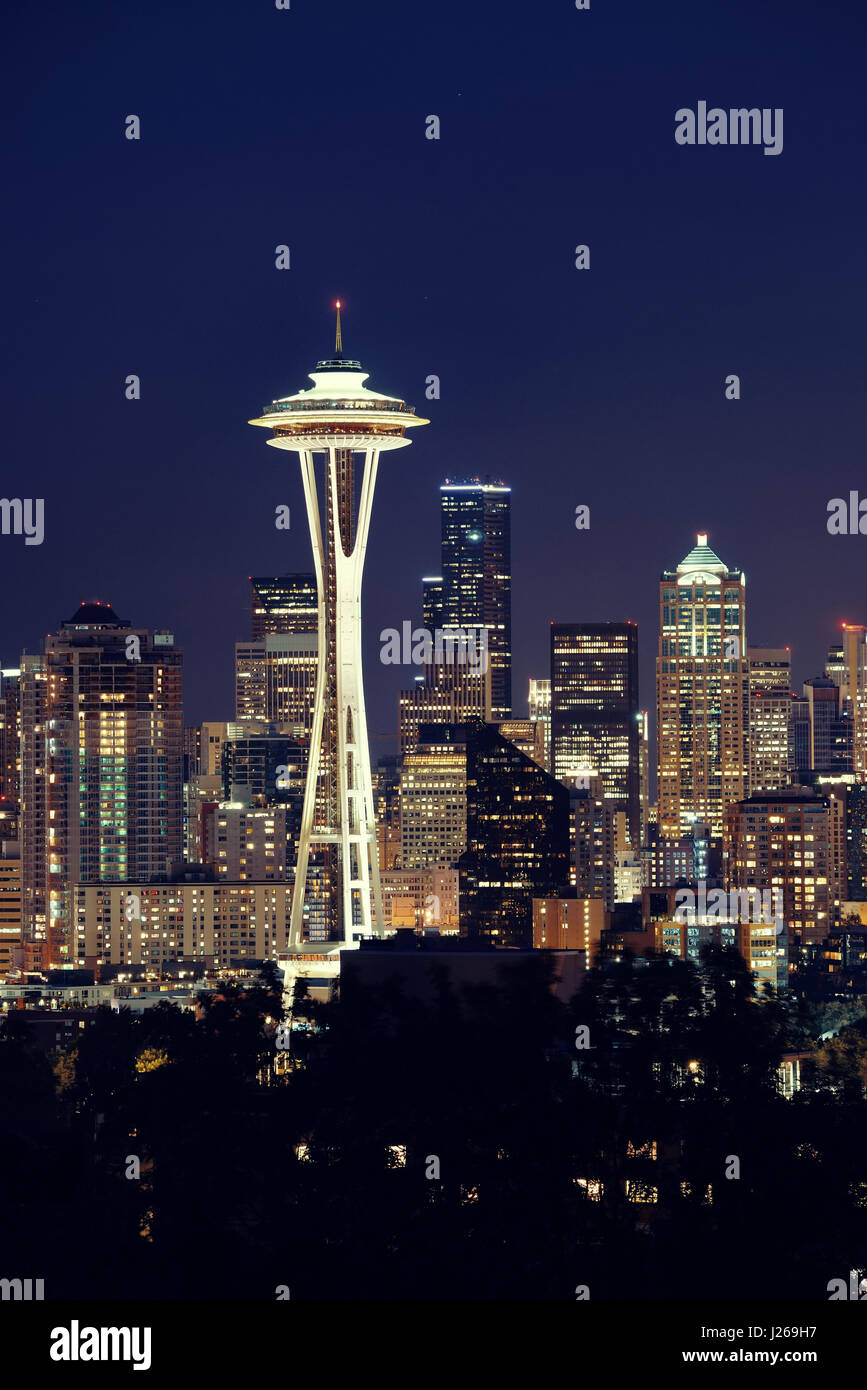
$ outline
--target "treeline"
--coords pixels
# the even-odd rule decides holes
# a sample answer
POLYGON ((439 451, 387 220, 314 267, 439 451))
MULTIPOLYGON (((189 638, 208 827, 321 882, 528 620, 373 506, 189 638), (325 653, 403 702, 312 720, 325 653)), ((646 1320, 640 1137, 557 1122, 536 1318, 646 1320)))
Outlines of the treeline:
POLYGON ((72 1051, 44 1057, 29 1043, 26 1017, 10 1015, 0 1033, 0 1177, 5 1198, 0 1275, 45 1278, 47 1297, 247 1299, 546 1299, 800 1298, 826 1300, 828 1282, 867 1265, 867 1162, 863 1142, 867 1086, 867 1030, 862 1019, 821 1047, 810 1041, 816 1025, 807 1007, 757 993, 738 953, 713 949, 697 967, 667 958, 610 962, 590 972, 584 990, 566 1006, 554 998, 544 955, 504 974, 501 988, 476 987, 457 996, 440 975, 427 1002, 409 996, 397 985, 348 991, 327 1006, 302 999, 295 1009, 310 1031, 293 1034, 287 1068, 275 1074, 276 1030, 283 1017, 279 981, 269 968, 256 989, 227 984, 200 1019, 166 1004, 137 1015, 99 1009, 72 1051), (777 1085, 780 1058, 792 1049, 804 1053, 802 1090, 788 1101, 777 1085))

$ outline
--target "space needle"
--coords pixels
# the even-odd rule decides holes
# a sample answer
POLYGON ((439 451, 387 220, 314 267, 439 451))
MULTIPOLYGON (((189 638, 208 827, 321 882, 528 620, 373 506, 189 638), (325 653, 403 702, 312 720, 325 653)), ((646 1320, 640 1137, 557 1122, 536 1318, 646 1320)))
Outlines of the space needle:
POLYGON ((362 679, 361 632, 361 583, 380 453, 409 445, 406 429, 429 423, 402 400, 365 387, 368 376, 360 362, 343 357, 339 300, 334 357, 319 361, 310 376, 314 386, 274 401, 249 423, 273 431, 267 444, 299 455, 317 584, 319 655, 307 774, 290 921, 289 948, 301 949, 312 850, 321 876, 317 881, 325 901, 326 936, 350 946, 357 935, 383 935, 383 917, 368 739, 362 679), (323 454, 324 515, 322 510, 314 458, 323 454), (360 491, 356 506, 356 469, 360 474, 360 491))

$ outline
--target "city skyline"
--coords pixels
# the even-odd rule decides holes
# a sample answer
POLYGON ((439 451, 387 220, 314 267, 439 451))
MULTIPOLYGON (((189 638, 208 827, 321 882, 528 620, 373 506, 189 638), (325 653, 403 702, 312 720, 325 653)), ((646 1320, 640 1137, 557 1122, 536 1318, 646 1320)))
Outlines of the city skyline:
POLYGON ((529 1337, 545 1303, 572 1305, 586 1344, 623 1374, 686 1362, 811 1362, 832 1378, 858 1332, 829 1302, 867 1300, 867 482, 864 478, 864 266, 867 8, 862 1, 572 0, 407 6, 404 0, 214 0, 206 7, 44 2, 15 8, 5 24, 4 475, 0 508, 0 1136, 0 1303, 30 1362, 111 1361, 241 1381, 256 1359, 286 1361, 286 1320, 347 1307, 523 1309, 529 1337), (211 1305, 238 1325, 204 1354, 196 1331, 211 1305))
MULTIPOLYGON (((648 713, 653 748, 657 746, 655 698, 658 628, 655 623, 642 628, 631 620, 610 614, 603 618, 578 612, 534 621, 533 646, 538 646, 540 630, 544 637, 544 652, 526 680, 517 689, 513 676, 512 717, 527 718, 530 680, 548 680, 550 664, 550 631, 553 626, 601 626, 625 623, 637 628, 638 640, 640 708, 648 713)), ((209 721, 234 719, 237 714, 238 689, 237 662, 242 652, 248 661, 256 645, 249 640, 251 613, 249 578, 237 577, 246 599, 239 621, 240 636, 225 635, 217 661, 203 662, 212 675, 217 668, 224 691, 218 710, 206 694, 201 710, 191 711, 185 700, 189 685, 201 687, 202 670, 193 668, 183 634, 171 629, 184 655, 185 727, 199 726, 209 721)), ((752 631, 752 613, 757 595, 751 585, 748 592, 749 612, 745 650, 785 650, 790 657, 790 691, 797 694, 805 683, 824 676, 829 652, 847 632, 863 632, 863 626, 845 619, 828 626, 823 645, 804 654, 805 643, 758 642, 752 631)), ((385 727, 370 731, 372 761, 397 750, 399 739, 398 705, 400 690, 408 685, 407 673, 422 675, 423 665, 398 665, 390 683, 395 690, 385 689, 375 717, 385 727)), ((373 633, 374 620, 368 617, 362 593, 362 625, 363 665, 374 675, 381 671, 382 640, 379 631, 373 633)), ((416 596, 408 596, 401 624, 420 630, 422 622, 421 581, 425 576, 419 573, 416 596)), ((32 638, 1 664, 4 671, 18 669, 21 655, 41 656, 42 641, 32 638)), ((270 638, 276 654, 281 646, 278 636, 292 636, 296 623, 290 618, 285 629, 275 626, 270 638)), ((275 571, 274 575, 260 578, 257 582, 307 577, 306 571, 275 571)), ((525 652, 530 643, 513 643, 513 669, 516 656, 523 668, 530 666, 525 652)), ((101 604, 109 609, 115 606, 98 592, 79 599, 80 605, 101 604)), ((141 624, 154 630, 169 630, 169 625, 158 621, 159 615, 145 614, 141 624)), ((301 646, 305 628, 299 625, 294 644, 301 646)), ((655 782, 657 761, 651 757, 651 777, 655 782)), ((436 515, 436 488, 429 502, 436 515)), ((653 599, 654 616, 660 611, 657 598, 653 599)), ((696 534, 710 541, 711 531, 696 534)), ((636 591, 649 588, 647 584, 636 583, 636 591)), ((54 627, 67 621, 58 615, 54 627)), ((658 583, 659 566, 651 578, 658 583)))

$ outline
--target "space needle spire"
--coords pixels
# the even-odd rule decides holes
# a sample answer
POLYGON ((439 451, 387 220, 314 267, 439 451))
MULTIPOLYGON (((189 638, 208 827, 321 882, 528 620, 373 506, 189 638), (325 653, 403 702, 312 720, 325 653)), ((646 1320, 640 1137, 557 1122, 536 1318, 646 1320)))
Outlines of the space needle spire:
POLYGON ((357 935, 383 934, 383 918, 361 658, 361 584, 380 454, 408 446, 407 429, 429 423, 402 400, 365 387, 368 376, 358 361, 343 358, 340 300, 337 304, 334 358, 319 361, 310 376, 314 386, 272 402, 251 424, 271 430, 270 446, 299 454, 317 583, 319 656, 306 785, 292 903, 289 948, 300 947, 305 939, 305 908, 310 921, 311 856, 315 857, 320 901, 324 902, 325 939, 350 944, 357 935), (320 497, 315 455, 322 457, 321 475, 324 509, 320 497), (356 505, 356 468, 360 473, 360 492, 356 505))

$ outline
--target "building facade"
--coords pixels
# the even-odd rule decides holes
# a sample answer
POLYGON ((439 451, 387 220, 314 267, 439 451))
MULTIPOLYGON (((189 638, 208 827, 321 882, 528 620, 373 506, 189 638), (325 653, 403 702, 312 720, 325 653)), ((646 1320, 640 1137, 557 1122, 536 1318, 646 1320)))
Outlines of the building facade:
POLYGON ((476 724, 443 728, 440 734, 466 750, 466 849, 458 861, 461 934, 503 946, 531 946, 533 897, 573 896, 569 884, 569 793, 565 787, 489 725, 476 724))
POLYGON ((427 580, 424 605, 427 616, 440 618, 435 627, 485 628, 491 676, 491 717, 497 721, 511 717, 511 672, 512 650, 511 621, 511 557, 510 488, 501 483, 475 481, 447 482, 440 488, 442 536, 440 589, 437 594, 435 581, 427 580))
POLYGON ((707 534, 698 534, 696 546, 674 570, 662 573, 659 588, 659 647, 657 661, 658 770, 659 822, 662 834, 678 837, 696 820, 710 824, 714 836, 721 836, 727 806, 747 795, 750 771, 749 740, 749 664, 747 659, 745 577, 742 571, 727 567, 709 547, 707 534))
POLYGON ((275 723, 296 736, 309 736, 312 728, 318 664, 318 639, 316 633, 270 633, 256 642, 235 644, 235 720, 256 719, 275 723))
POLYGON ((725 888, 740 890, 753 888, 779 894, 793 960, 799 958, 803 948, 825 938, 846 895, 846 829, 844 797, 833 793, 819 797, 809 788, 792 788, 785 792, 764 792, 730 805, 727 814, 723 851, 725 888))
POLYGON ((123 884, 78 885, 73 894, 76 929, 76 949, 79 962, 94 971, 104 964, 141 965, 158 974, 172 961, 199 962, 225 969, 237 961, 270 959, 287 945, 292 890, 286 882, 198 882, 156 883, 131 881, 123 884))
POLYGON ((290 573, 281 576, 265 577, 251 577, 251 639, 254 643, 260 641, 270 634, 287 633, 316 633, 318 609, 316 578, 314 573, 290 573))
POLYGON ((792 779, 793 767, 791 667, 791 653, 789 648, 767 648, 749 647, 748 652, 750 699, 750 789, 751 793, 787 787, 792 779))
POLYGON ((639 710, 637 628, 632 622, 613 623, 551 623, 551 740, 553 775, 561 781, 576 773, 588 772, 598 774, 606 798, 620 805, 626 814, 631 846, 637 851, 641 838, 641 714, 639 710))
POLYGON ((22 858, 25 928, 28 939, 43 948, 45 966, 61 965, 73 959, 74 929, 71 894, 76 884, 149 879, 165 872, 172 861, 181 858, 183 839, 183 785, 182 658, 170 633, 135 629, 105 604, 86 603, 47 640, 43 657, 22 659, 22 858))

